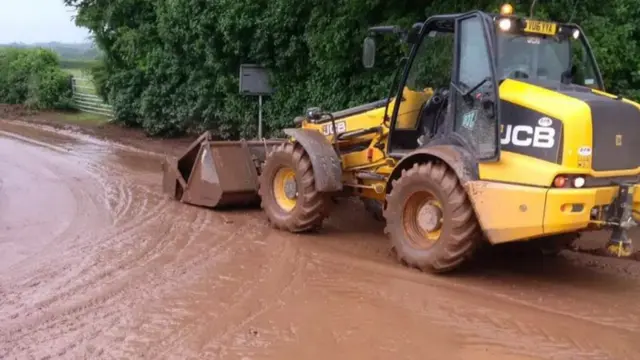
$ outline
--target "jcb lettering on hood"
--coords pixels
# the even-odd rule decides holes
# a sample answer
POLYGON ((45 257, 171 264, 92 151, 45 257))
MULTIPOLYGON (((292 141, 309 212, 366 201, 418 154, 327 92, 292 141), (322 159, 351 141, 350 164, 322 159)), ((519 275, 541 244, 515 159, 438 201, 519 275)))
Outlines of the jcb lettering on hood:
POLYGON ((529 147, 550 149, 549 148, 554 148, 556 131, 553 127, 543 127, 537 126, 533 127, 528 125, 504 125, 501 137, 501 144, 506 145, 511 144, 520 147, 529 147))

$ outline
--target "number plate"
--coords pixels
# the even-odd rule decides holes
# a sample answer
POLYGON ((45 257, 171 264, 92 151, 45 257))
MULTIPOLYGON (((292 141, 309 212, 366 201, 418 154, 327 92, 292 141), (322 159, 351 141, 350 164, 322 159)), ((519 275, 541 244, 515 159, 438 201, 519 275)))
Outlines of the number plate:
POLYGON ((526 20, 526 24, 525 31, 527 32, 543 34, 548 35, 556 35, 557 25, 554 23, 546 22, 530 20, 526 20))

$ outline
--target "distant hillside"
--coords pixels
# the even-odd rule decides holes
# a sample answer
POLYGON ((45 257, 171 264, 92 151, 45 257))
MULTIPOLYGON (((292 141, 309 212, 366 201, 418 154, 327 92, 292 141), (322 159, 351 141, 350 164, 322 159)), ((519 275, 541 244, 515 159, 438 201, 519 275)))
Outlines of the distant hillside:
POLYGON ((50 49, 55 52, 58 53, 62 60, 96 60, 99 56, 100 52, 93 43, 69 43, 50 42, 46 43, 38 43, 28 44, 20 43, 0 44, 0 47, 8 47, 25 48, 40 47, 50 49))

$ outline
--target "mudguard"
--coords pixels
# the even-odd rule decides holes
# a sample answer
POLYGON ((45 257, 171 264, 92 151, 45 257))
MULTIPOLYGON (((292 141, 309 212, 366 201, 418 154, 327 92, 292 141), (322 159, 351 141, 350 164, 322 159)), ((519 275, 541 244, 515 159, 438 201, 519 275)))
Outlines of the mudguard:
POLYGON ((316 190, 322 192, 334 192, 342 190, 342 170, 340 158, 336 153, 330 142, 319 132, 314 130, 294 128, 284 129, 284 133, 292 138, 302 146, 309 155, 314 173, 316 190))
POLYGON ((473 155, 467 150, 461 146, 450 144, 445 144, 441 145, 437 145, 420 148, 406 155, 395 167, 388 179, 386 189, 387 195, 392 190, 392 181, 398 178, 401 174, 402 170, 411 168, 415 162, 422 162, 434 159, 439 159, 443 161, 455 172, 463 186, 469 181, 478 180, 479 176, 478 165, 473 155))

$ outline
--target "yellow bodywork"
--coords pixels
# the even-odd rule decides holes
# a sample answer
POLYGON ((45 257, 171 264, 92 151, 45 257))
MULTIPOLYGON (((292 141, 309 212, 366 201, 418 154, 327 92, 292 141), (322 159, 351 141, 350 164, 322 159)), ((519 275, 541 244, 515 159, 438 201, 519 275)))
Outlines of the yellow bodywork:
MULTIPOLYGON (((514 185, 482 180, 467 182, 466 187, 474 206, 478 219, 488 238, 493 243, 501 243, 575 231, 587 230, 592 226, 597 229, 597 223, 590 221, 590 212, 593 207, 611 204, 617 193, 617 187, 610 187, 575 189, 554 189, 522 185, 514 185)), ((640 210, 640 188, 636 187, 634 194, 634 210, 640 210)))
MULTIPOLYGON (((386 180, 361 180, 358 184, 354 174, 359 171, 372 171, 385 177, 391 174, 396 161, 388 157, 386 153, 386 145, 389 132, 389 120, 385 120, 385 106, 365 112, 335 120, 336 124, 344 123, 337 132, 342 133, 375 127, 380 127, 380 133, 366 135, 345 141, 339 141, 338 146, 343 149, 363 143, 363 149, 341 154, 341 158, 343 169, 343 181, 345 185, 356 188, 360 196, 383 201, 385 197, 386 180)), ((397 129, 414 129, 417 124, 417 118, 422 105, 433 95, 433 89, 428 88, 421 92, 414 92, 405 87, 403 95, 404 100, 401 104, 398 114, 397 129)), ((332 127, 331 122, 316 124, 304 121, 301 128, 316 130, 324 133, 330 141, 333 140, 332 127)), ((386 118, 390 120, 396 101, 392 99, 389 104, 386 118)))
MULTIPOLYGON (((368 144, 366 149, 341 155, 344 171, 376 168, 387 163, 385 151, 375 146, 380 144, 385 145, 389 132, 388 121, 384 121, 385 108, 381 107, 369 111, 344 118, 335 119, 336 123, 344 123, 341 133, 381 126, 381 134, 370 134, 346 141, 340 141, 339 146, 343 148, 359 144, 368 144)), ((398 114, 396 129, 412 129, 416 127, 418 114, 422 105, 433 95, 433 91, 430 87, 422 92, 416 92, 405 88, 402 101, 398 114)), ((329 140, 333 139, 331 123, 327 122, 316 124, 304 122, 302 128, 324 132, 329 140)), ((390 118, 396 102, 392 99, 387 110, 387 118, 390 118)))
MULTIPOLYGON (((593 207, 610 204, 617 193, 617 187, 608 187, 581 189, 553 189, 549 187, 558 174, 580 174, 595 177, 614 177, 640 174, 640 168, 617 171, 604 171, 598 172, 591 169, 591 156, 580 156, 576 150, 585 146, 593 148, 591 114, 588 105, 577 99, 547 89, 508 79, 500 87, 500 98, 559 119, 563 122, 563 132, 569 136, 563 136, 562 164, 556 164, 515 153, 503 151, 499 162, 479 164, 480 181, 467 183, 467 187, 479 220, 492 244, 587 229, 590 224, 590 212, 593 207), (570 211, 574 203, 581 211, 570 211)), ((640 211, 640 194, 637 190, 634 194, 634 209, 640 211)))
MULTIPOLYGON (((558 174, 579 174, 595 177, 610 177, 640 174, 640 168, 617 171, 598 172, 591 169, 591 156, 580 156, 577 151, 581 146, 593 147, 590 108, 586 103, 563 94, 507 78, 500 86, 499 92, 501 99, 558 119, 563 123, 562 163, 558 164, 503 150, 498 162, 483 162, 478 165, 480 180, 467 182, 465 186, 488 240, 493 244, 529 239, 547 235, 587 230, 597 227, 597 223, 590 219, 592 207, 610 204, 617 193, 617 187, 607 187, 576 189, 559 189, 550 187, 558 174)), ((343 133, 379 126, 380 132, 339 142, 338 146, 343 150, 361 143, 361 149, 341 155, 343 167, 343 183, 359 196, 384 201, 387 181, 397 162, 386 155, 386 145, 389 132, 389 122, 385 121, 384 106, 372 110, 336 120, 345 124, 339 126, 343 133), (378 180, 357 180, 357 172, 370 172, 383 176, 378 180)), ((414 92, 405 88, 396 126, 400 129, 414 129, 421 106, 434 94, 431 88, 422 92, 414 92)), ((304 122, 302 127, 324 132, 329 140, 334 139, 329 129, 330 122, 319 124, 304 122)), ((640 212, 640 188, 634 193, 634 209, 640 212)), ((392 99, 387 109, 387 119, 391 118, 395 100, 392 99)))

